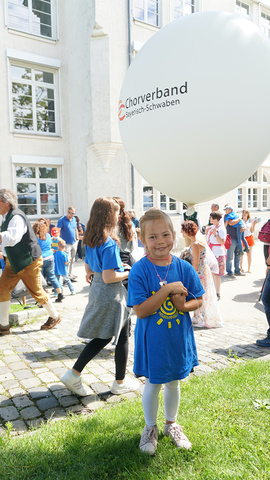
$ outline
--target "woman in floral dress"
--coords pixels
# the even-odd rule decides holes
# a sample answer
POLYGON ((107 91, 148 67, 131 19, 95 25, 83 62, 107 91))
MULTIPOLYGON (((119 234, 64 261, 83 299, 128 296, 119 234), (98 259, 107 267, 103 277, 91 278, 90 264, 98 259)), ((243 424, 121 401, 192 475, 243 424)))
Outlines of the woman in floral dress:
POLYGON ((218 306, 216 292, 211 271, 207 259, 207 248, 209 248, 204 238, 198 231, 198 226, 192 221, 185 221, 182 225, 182 233, 184 238, 190 240, 190 248, 192 252, 192 264, 198 274, 202 284, 205 290, 205 294, 203 296, 203 305, 195 311, 192 321, 194 327, 199 327, 214 328, 223 326, 222 318, 218 306))

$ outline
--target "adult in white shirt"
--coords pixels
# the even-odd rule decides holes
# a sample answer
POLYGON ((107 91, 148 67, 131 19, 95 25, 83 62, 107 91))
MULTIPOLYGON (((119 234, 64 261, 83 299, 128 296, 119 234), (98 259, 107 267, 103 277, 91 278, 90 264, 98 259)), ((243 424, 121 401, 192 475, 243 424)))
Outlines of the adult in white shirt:
POLYGON ((210 212, 210 221, 213 225, 207 229, 207 242, 218 262, 219 272, 218 274, 213 274, 213 277, 217 295, 218 300, 220 300, 221 276, 225 275, 226 257, 226 250, 224 245, 226 238, 226 230, 224 226, 220 222, 222 218, 222 214, 218 211, 210 212))
MULTIPOLYGON (((246 228, 244 232, 244 235, 246 240, 249 247, 249 252, 246 252, 247 256, 248 268, 248 273, 251 273, 252 253, 253 246, 255 246, 255 243, 253 234, 255 230, 256 222, 257 224, 259 220, 256 218, 252 221, 251 222, 250 212, 247 210, 242 210, 242 219, 245 224, 246 228)), ((243 260, 244 256, 241 256, 240 265, 241 270, 243 273, 243 260)))
POLYGON ((17 195, 10 190, 6 189, 0 189, 0 213, 3 217, 1 228, 0 239, 2 250, 6 263, 3 273, 0 278, 0 335, 6 335, 10 334, 9 316, 11 293, 19 281, 22 280, 32 297, 47 310, 49 317, 46 323, 40 327, 44 331, 52 328, 61 321, 60 316, 44 290, 42 286, 41 274, 42 258, 41 250, 36 237, 29 221, 23 211, 17 208, 17 195))

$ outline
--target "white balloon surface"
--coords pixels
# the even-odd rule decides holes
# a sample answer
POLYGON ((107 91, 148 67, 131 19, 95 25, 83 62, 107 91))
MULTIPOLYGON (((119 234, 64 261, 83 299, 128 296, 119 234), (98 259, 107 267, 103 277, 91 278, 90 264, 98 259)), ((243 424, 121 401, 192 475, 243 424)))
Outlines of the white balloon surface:
POLYGON ((270 151, 269 119, 270 105, 270 42, 252 22, 238 16, 223 12, 203 12, 182 17, 170 23, 153 36, 138 53, 129 68, 121 90, 119 105, 119 121, 121 137, 130 160, 145 180, 163 193, 188 204, 199 203, 219 196, 234 188, 249 177, 266 158, 270 151))

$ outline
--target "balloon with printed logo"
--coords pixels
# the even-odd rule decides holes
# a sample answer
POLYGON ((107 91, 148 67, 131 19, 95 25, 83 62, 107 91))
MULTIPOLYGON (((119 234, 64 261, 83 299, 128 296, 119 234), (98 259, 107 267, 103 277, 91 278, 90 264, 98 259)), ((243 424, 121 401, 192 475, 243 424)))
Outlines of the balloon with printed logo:
POLYGON ((270 42, 254 23, 239 16, 223 12, 203 12, 182 17, 170 23, 153 36, 142 48, 131 63, 122 86, 119 104, 119 123, 122 140, 129 158, 144 179, 161 192, 190 205, 218 197, 237 186, 251 175, 267 157, 270 151, 269 119, 270 105, 269 87, 270 83, 270 42))

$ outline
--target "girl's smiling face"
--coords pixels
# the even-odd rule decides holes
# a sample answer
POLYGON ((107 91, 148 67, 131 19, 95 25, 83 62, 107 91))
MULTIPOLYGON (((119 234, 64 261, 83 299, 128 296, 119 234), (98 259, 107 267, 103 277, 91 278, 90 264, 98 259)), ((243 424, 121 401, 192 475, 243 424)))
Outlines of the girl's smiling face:
POLYGON ((169 227, 164 220, 160 219, 148 221, 145 225, 145 235, 142 239, 143 244, 145 245, 146 251, 152 259, 160 260, 168 258, 170 252, 173 247, 175 236, 175 232, 172 232, 169 227))

